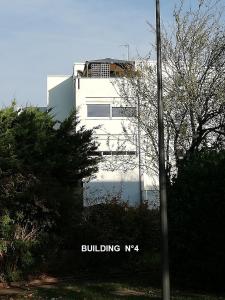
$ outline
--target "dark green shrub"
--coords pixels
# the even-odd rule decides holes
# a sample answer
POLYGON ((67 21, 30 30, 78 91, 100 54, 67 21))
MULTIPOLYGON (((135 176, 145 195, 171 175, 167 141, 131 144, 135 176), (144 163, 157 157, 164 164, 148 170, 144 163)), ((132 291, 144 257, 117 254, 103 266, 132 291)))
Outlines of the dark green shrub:
POLYGON ((100 159, 93 155, 97 147, 92 136, 92 130, 87 130, 83 127, 77 129, 78 121, 74 112, 66 120, 59 124, 56 123, 48 112, 41 112, 38 108, 30 107, 17 111, 14 102, 10 107, 0 110, 0 238, 1 280, 14 280, 25 275, 26 270, 33 271, 32 266, 38 271, 38 266, 46 256, 46 252, 61 248, 59 244, 72 239, 66 232, 72 233, 64 228, 68 225, 78 223, 81 217, 82 191, 80 187, 81 179, 89 176, 97 170, 97 164, 100 159))
POLYGON ((215 287, 220 288, 224 286, 223 282, 225 275, 225 258, 224 260, 225 246, 224 232, 225 224, 225 151, 204 151, 194 154, 183 161, 180 165, 177 178, 175 178, 169 190, 169 231, 170 243, 171 269, 175 275, 176 279, 180 278, 181 283, 193 286, 208 287, 215 287))
POLYGON ((21 279, 22 274, 24 274, 31 266, 34 262, 34 258, 32 252, 39 242, 39 235, 33 226, 32 230, 29 223, 21 223, 21 219, 19 215, 15 219, 11 219, 8 213, 6 211, 0 218, 0 226, 1 238, 0 242, 1 264, 1 272, 0 276, 2 281, 13 281, 21 279))
POLYGON ((95 276, 110 276, 118 273, 141 272, 145 272, 159 269, 159 241, 160 237, 159 232, 159 215, 158 210, 149 210, 146 204, 139 207, 130 207, 125 203, 115 200, 104 203, 84 208, 83 217, 80 224, 78 224, 72 236, 73 238, 61 254, 61 264, 58 268, 68 273, 90 274, 95 273, 95 276), (81 245, 118 245, 122 248, 120 252, 105 252, 100 253, 88 252, 81 253, 81 245), (129 253, 124 252, 124 245, 138 245, 139 251, 132 251, 129 253))

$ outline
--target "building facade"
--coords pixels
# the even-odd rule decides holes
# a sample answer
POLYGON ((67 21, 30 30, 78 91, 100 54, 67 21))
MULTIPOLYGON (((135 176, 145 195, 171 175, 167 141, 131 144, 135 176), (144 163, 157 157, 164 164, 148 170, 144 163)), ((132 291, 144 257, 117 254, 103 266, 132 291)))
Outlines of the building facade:
POLYGON ((95 139, 99 144, 99 148, 95 155, 101 155, 103 159, 99 166, 99 172, 92 178, 88 181, 84 183, 84 200, 86 205, 97 203, 103 199, 118 198, 127 201, 132 205, 138 204, 145 199, 151 202, 156 201, 157 193, 149 178, 141 172, 140 163, 140 159, 138 155, 138 133, 128 140, 124 133, 124 129, 129 123, 129 117, 137 113, 136 107, 128 107, 124 105, 123 100, 117 92, 116 85, 125 72, 134 70, 136 64, 131 61, 108 59, 88 61, 84 63, 75 63, 73 69, 73 74, 68 76, 54 75, 47 78, 47 106, 52 109, 54 116, 57 120, 62 121, 74 110, 76 110, 80 120, 79 126, 83 125, 88 129, 95 128, 95 139))

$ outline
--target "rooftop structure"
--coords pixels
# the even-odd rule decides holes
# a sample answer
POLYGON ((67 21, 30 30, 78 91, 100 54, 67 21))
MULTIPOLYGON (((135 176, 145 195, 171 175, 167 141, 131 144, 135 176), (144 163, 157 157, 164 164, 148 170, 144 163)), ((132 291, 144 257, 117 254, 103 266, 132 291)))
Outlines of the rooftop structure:
POLYGON ((106 58, 104 59, 95 60, 87 61, 85 62, 84 69, 83 71, 79 71, 79 75, 82 77, 103 78, 107 78, 111 77, 111 78, 115 77, 119 77, 123 76, 126 72, 133 70, 134 70, 135 63, 132 61, 119 60, 117 59, 106 58))

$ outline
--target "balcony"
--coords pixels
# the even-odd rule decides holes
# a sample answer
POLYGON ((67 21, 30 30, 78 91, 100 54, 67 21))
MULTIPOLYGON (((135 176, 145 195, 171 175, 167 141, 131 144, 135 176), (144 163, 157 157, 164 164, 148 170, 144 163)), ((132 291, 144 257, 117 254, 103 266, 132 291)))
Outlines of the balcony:
POLYGON ((123 77, 128 74, 132 72, 134 72, 135 66, 135 61, 120 60, 108 58, 105 59, 95 60, 85 62, 84 70, 82 71, 78 71, 78 73, 80 77, 93 78, 110 78, 123 77))

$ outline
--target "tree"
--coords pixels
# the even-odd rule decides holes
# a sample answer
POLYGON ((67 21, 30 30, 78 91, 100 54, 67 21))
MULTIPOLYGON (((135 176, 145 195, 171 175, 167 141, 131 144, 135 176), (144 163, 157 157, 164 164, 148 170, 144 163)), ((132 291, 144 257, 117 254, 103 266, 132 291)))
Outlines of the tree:
MULTIPOLYGON (((174 23, 171 29, 164 29, 162 36, 163 85, 164 92, 165 126, 165 138, 167 165, 167 172, 170 173, 171 166, 177 167, 180 157, 190 154, 204 146, 217 147, 224 147, 225 133, 225 31, 222 21, 222 12, 221 1, 213 1, 203 0, 196 2, 192 9, 185 9, 184 1, 180 1, 180 6, 174 9, 174 23)), ((141 129, 143 153, 147 154, 146 165, 150 165, 152 171, 157 172, 158 153, 157 146, 157 108, 156 85, 156 65, 148 60, 142 60, 139 64, 135 73, 127 75, 122 82, 117 84, 118 91, 128 106, 139 107, 140 114, 136 114, 131 120, 131 126, 125 129, 127 136, 132 135, 136 131, 138 121, 141 129)))
POLYGON ((17 111, 14 102, 11 107, 0 110, 0 215, 1 235, 0 252, 4 266, 5 274, 10 277, 16 272, 18 265, 22 264, 23 253, 27 257, 32 246, 39 242, 41 237, 54 228, 63 227, 63 219, 65 215, 72 218, 79 213, 82 201, 82 192, 80 188, 80 181, 97 171, 97 165, 99 158, 93 155, 97 147, 92 137, 93 130, 87 130, 83 127, 77 130, 78 121, 74 112, 64 122, 57 124, 48 112, 41 112, 37 108, 29 107, 17 111))
POLYGON ((193 287, 224 288, 225 265, 224 260, 225 243, 224 238, 225 214, 225 151, 205 150, 204 149, 184 159, 180 165, 177 177, 173 179, 172 185, 168 188, 168 207, 169 225, 171 270, 176 280, 183 284, 188 284, 193 287))

